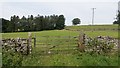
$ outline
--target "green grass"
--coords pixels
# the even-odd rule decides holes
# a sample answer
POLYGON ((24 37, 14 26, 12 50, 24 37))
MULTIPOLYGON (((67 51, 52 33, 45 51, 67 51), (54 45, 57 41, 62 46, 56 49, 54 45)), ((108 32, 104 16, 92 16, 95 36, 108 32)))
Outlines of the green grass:
POLYGON ((110 36, 114 38, 118 38, 118 31, 85 31, 86 34, 90 37, 96 37, 101 35, 102 36, 110 36))
POLYGON ((34 51, 36 52, 31 54, 31 55, 24 57, 23 64, 23 66, 117 66, 118 64, 118 57, 116 55, 110 56, 96 55, 92 55, 84 53, 80 53, 79 51, 75 50, 73 51, 68 51, 68 52, 64 54, 62 52, 62 54, 59 52, 55 54, 50 54, 40 55, 42 54, 38 51, 34 51))
MULTIPOLYGON (((36 35, 36 37, 47 36, 78 36, 80 33, 80 31, 74 31, 60 30, 52 30, 50 31, 42 31, 36 32, 32 32, 32 34, 33 38, 35 33, 36 35)), ((111 36, 115 38, 118 38, 118 31, 84 31, 85 34, 91 37, 95 37, 100 35, 105 36, 111 36)), ((24 38, 28 38, 28 32, 18 32, 14 33, 2 33, 2 38, 18 38, 16 37, 24 38)))
POLYGON ((2 65, 2 53, 0 51, 0 68, 2 65))
POLYGON ((2 53, 2 48, 0 46, 0 53, 2 53))
POLYGON ((85 25, 81 25, 83 26, 66 26, 65 29, 78 30, 84 30, 82 31, 89 30, 89 31, 92 30, 102 30, 100 29, 109 30, 118 29, 118 25, 89 25, 91 26, 85 25))
MULTIPOLYGON (((76 40, 78 38, 73 38, 77 36, 81 33, 81 31, 77 31, 61 30, 51 30, 49 31, 44 31, 32 32, 32 36, 33 38, 35 33, 37 41, 36 45, 37 44, 36 48, 33 48, 32 54, 31 54, 27 56, 23 56, 23 58, 22 65, 25 66, 110 66, 117 66, 118 64, 118 56, 116 55, 105 56, 103 55, 91 55, 86 53, 82 53, 78 51, 76 45, 77 47, 76 40), (55 48, 49 49, 53 46, 57 46, 55 48), (51 51, 50 55, 49 53, 48 55, 48 51, 51 51), (70 35, 70 39, 69 37, 70 35), (44 36, 46 37, 43 37, 44 36)), ((67 28, 76 30, 79 29, 84 30, 84 33, 88 35, 87 36, 91 37, 95 37, 99 35, 106 36, 111 36, 115 38, 118 38, 118 31, 114 30, 108 30, 111 29, 116 29, 117 27, 117 25, 107 25, 103 26, 67 26, 65 29, 67 28), (105 29, 109 29, 104 31, 103 30, 97 31, 93 31, 93 29, 101 29, 99 28, 105 29), (91 29, 89 31, 85 30, 87 29, 91 29)), ((28 38, 28 32, 17 32, 13 33, 2 33, 2 38, 18 38, 16 37, 24 38, 28 38)))
MULTIPOLYGON (((76 32, 64 30, 52 30, 48 31, 44 31, 32 32, 33 37, 35 33, 37 37, 42 36, 75 36, 80 32, 76 32)), ((2 38, 12 38, 10 37, 15 38, 19 37, 26 38, 28 37, 28 32, 16 32, 14 33, 2 33, 2 38)))

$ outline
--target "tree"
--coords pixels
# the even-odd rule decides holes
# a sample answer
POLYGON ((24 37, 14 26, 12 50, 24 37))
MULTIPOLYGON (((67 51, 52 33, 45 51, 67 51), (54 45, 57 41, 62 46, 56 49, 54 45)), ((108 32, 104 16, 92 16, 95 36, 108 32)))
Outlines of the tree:
POLYGON ((65 20, 64 15, 59 15, 58 19, 56 23, 56 29, 64 29, 65 25, 65 20))
POLYGON ((118 11, 117 19, 117 23, 120 24, 120 11, 118 11))
POLYGON ((79 18, 75 18, 72 20, 72 24, 75 25, 80 24, 80 22, 81 22, 79 18))
POLYGON ((29 29, 29 24, 26 17, 24 16, 23 16, 20 21, 21 25, 21 30, 24 31, 28 31, 29 29))
POLYGON ((12 25, 9 20, 3 19, 2 17, 1 21, 2 19, 2 32, 11 32, 12 30, 11 25, 12 27, 12 25))
POLYGON ((118 24, 118 22, 116 21, 114 21, 113 24, 118 24))
POLYGON ((13 25, 13 31, 18 31, 19 23, 19 16, 13 15, 15 16, 11 16, 11 21, 13 25))
POLYGON ((30 28, 28 29, 31 31, 33 31, 33 17, 34 19, 33 15, 28 15, 28 20, 27 18, 29 25, 30 28))
POLYGON ((118 15, 117 16, 116 21, 113 22, 113 24, 120 24, 120 11, 118 11, 118 15))
POLYGON ((36 31, 49 30, 60 29, 64 29, 65 25, 65 19, 64 15, 58 15, 60 16, 56 15, 44 16, 38 14, 38 15, 34 17, 33 15, 28 15, 28 17, 27 19, 24 15, 22 18, 18 18, 20 17, 16 15, 12 16, 11 17, 10 21, 8 20, 3 20, 3 26, 2 29, 3 27, 3 32, 13 32, 24 31, 28 32, 26 31, 36 31))

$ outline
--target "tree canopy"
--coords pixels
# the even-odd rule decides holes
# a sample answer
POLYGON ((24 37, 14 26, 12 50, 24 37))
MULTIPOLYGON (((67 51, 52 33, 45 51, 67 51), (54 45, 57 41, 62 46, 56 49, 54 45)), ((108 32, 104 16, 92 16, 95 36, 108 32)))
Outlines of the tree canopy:
POLYGON ((116 21, 113 22, 113 24, 120 24, 120 11, 118 11, 118 15, 117 16, 116 21))
POLYGON ((80 24, 80 22, 81 22, 79 18, 75 18, 72 20, 72 24, 75 25, 80 24))
POLYGON ((64 29, 65 25, 65 19, 64 15, 57 15, 43 16, 38 14, 38 15, 34 17, 33 15, 28 15, 28 17, 23 16, 21 19, 19 16, 15 15, 11 16, 10 20, 8 20, 2 19, 2 24, 3 22, 2 27, 2 32, 11 32, 26 31, 34 31, 49 30, 60 29, 64 29))

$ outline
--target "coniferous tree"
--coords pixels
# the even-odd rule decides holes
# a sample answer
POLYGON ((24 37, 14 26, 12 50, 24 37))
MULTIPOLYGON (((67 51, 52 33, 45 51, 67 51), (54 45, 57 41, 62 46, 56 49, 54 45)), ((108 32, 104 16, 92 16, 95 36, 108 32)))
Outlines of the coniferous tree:
POLYGON ((12 16, 11 15, 10 21, 8 20, 4 20, 3 22, 3 26, 2 29, 3 27, 3 32, 13 32, 17 31, 15 32, 20 31, 34 31, 49 30, 60 29, 64 29, 65 25, 65 19, 64 15, 58 15, 60 16, 56 15, 44 16, 38 14, 38 15, 34 17, 33 15, 28 15, 28 17, 27 19, 24 15, 22 18, 18 18, 20 17, 16 15, 12 16))

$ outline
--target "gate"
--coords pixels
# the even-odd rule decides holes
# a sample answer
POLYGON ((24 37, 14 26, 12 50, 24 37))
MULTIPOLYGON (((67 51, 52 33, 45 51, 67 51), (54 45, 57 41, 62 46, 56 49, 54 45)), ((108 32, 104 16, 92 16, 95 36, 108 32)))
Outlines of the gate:
POLYGON ((47 54, 45 55, 50 54, 65 54, 70 53, 75 51, 73 50, 81 49, 79 50, 84 50, 84 44, 83 46, 84 42, 84 34, 80 34, 77 38, 77 36, 36 36, 32 37, 31 33, 28 33, 28 38, 24 39, 26 38, 11 39, 5 39, 1 40, 3 41, 3 48, 4 46, 6 50, 7 48, 5 47, 6 45, 9 46, 10 49, 13 49, 14 47, 15 51, 22 52, 24 54, 31 54, 32 51, 37 52, 39 52, 39 54, 45 54, 43 55, 47 54))
POLYGON ((78 37, 68 36, 38 36, 40 37, 36 37, 36 42, 33 43, 36 43, 34 50, 40 52, 38 53, 43 55, 54 54, 67 54, 73 52, 75 51, 73 50, 77 50, 78 46, 77 45, 78 39, 77 41, 78 37))

